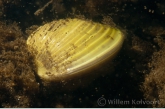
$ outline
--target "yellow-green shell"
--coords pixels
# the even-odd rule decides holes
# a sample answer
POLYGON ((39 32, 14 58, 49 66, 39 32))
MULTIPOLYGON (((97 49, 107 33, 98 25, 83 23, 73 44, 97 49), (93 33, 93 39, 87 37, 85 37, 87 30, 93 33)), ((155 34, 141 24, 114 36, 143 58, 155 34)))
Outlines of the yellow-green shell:
POLYGON ((99 23, 95 23, 90 21, 77 19, 61 19, 63 20, 53 21, 44 25, 40 27, 30 35, 27 41, 28 49, 29 47, 30 52, 34 54, 36 63, 37 65, 37 72, 39 76, 43 79, 48 80, 58 80, 64 78, 68 78, 73 75, 78 75, 85 71, 86 71, 95 66, 96 66, 106 59, 111 57, 117 52, 118 52, 121 47, 124 40, 123 34, 122 33, 119 29, 112 27, 108 25, 104 25, 99 23))

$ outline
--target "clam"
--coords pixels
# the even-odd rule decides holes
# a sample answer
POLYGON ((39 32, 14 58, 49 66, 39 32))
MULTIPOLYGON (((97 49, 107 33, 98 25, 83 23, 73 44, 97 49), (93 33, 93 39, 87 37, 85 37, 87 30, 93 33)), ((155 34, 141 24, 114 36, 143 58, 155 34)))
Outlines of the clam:
POLYGON ((75 19, 66 19, 56 20, 41 26, 30 35, 27 40, 27 43, 29 51, 34 55, 36 64, 37 66, 37 73, 39 77, 43 80, 51 81, 55 81, 64 80, 73 77, 77 75, 82 75, 89 71, 90 70, 98 66, 107 60, 111 59, 115 56, 122 46, 124 39, 123 33, 117 28, 115 27, 110 27, 112 26, 93 22, 91 21, 74 18, 75 19))

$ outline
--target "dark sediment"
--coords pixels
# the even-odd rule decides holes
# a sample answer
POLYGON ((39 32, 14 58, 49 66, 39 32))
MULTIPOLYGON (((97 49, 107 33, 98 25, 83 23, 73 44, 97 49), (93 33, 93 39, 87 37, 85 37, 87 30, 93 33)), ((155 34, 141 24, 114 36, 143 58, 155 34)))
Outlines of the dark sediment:
POLYGON ((165 101, 163 101, 165 97, 164 90, 164 65, 165 67, 164 58, 165 54, 164 43, 165 13, 165 2, 158 0, 96 0, 55 0, 50 4, 41 12, 36 15, 34 14, 38 9, 42 9, 47 2, 43 0, 30 0, 26 1, 14 0, 0 0, 0 18, 1 20, 0 29, 0 101, 1 107, 100 107, 97 102, 100 97, 104 97, 106 99, 107 103, 104 107, 165 107, 165 101), (116 25, 126 32, 126 39, 121 51, 114 61, 115 67, 113 72, 109 72, 109 65, 103 67, 100 71, 106 72, 110 73, 100 77, 84 88, 80 88, 72 91, 67 91, 59 92, 57 87, 43 87, 39 80, 35 74, 35 67, 32 56, 28 52, 26 45, 26 39, 28 35, 24 32, 32 25, 41 25, 41 24, 55 19, 71 17, 82 17, 82 14, 84 18, 92 19, 93 21, 100 22, 108 23, 110 17, 116 25), (124 104, 117 102, 108 105, 108 100, 130 101, 128 104, 124 104), (152 101, 157 100, 160 104, 148 104, 140 103, 140 100, 145 101, 152 101), (20 31, 16 24, 10 23, 16 21, 21 29, 20 31), (138 100, 137 104, 133 103, 138 100))

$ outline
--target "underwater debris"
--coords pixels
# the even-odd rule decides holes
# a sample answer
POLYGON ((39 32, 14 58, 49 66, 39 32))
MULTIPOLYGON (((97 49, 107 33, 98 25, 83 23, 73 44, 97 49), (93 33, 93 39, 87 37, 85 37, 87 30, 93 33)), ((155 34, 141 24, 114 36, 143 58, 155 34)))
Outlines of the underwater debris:
POLYGON ((49 11, 55 11, 55 13, 60 13, 64 11, 65 10, 62 3, 61 4, 62 0, 50 0, 50 1, 46 3, 43 7, 37 10, 37 11, 33 14, 37 16, 42 13, 45 9, 47 7, 51 4, 52 4, 52 9, 49 11))
POLYGON ((157 50, 159 51, 153 53, 152 57, 151 62, 148 63, 148 66, 150 70, 150 73, 148 74, 146 74, 144 83, 143 84, 142 89, 144 93, 145 99, 147 100, 154 101, 158 101, 158 103, 156 104, 151 104, 153 108, 154 107, 165 107, 165 78, 164 74, 165 76, 165 57, 164 59, 165 55, 165 41, 160 37, 158 37, 154 39, 156 43, 160 46, 160 50, 157 50))
POLYGON ((4 23, 0 22, 0 71, 0 105, 3 107, 29 107, 33 106, 35 99, 39 89, 39 85, 36 81, 34 73, 35 69, 35 67, 33 63, 33 58, 27 50, 25 38, 24 38, 22 33, 16 24, 16 23, 8 25, 4 23))
POLYGON ((49 1, 49 2, 45 4, 42 8, 39 9, 33 14, 37 16, 42 12, 43 12, 46 7, 54 1, 52 0, 49 1))

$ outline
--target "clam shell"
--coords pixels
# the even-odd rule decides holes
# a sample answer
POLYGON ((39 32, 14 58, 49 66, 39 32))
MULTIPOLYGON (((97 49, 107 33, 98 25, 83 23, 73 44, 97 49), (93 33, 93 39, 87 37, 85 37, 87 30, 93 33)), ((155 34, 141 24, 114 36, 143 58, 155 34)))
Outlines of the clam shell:
POLYGON ((112 58, 120 49, 124 40, 124 36, 120 30, 114 27, 112 27, 108 25, 104 25, 99 23, 95 23, 91 21, 84 20, 78 19, 62 19, 57 21, 53 21, 42 26, 41 26, 28 37, 27 43, 29 50, 35 57, 35 61, 37 65, 37 72, 39 76, 43 79, 48 80, 58 80, 62 79, 69 78, 74 75, 79 75, 98 65, 107 59, 112 58))

